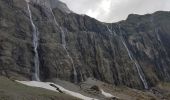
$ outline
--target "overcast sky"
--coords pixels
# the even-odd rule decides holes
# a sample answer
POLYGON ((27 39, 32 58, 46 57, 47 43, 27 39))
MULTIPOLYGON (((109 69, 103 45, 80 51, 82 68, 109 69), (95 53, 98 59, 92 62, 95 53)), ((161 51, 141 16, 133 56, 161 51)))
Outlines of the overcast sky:
POLYGON ((66 3, 71 10, 79 14, 85 14, 95 18, 101 21, 106 22, 115 22, 126 19, 128 15, 133 13, 136 14, 141 14, 152 13, 159 10, 170 11, 170 0, 60 0, 66 3))

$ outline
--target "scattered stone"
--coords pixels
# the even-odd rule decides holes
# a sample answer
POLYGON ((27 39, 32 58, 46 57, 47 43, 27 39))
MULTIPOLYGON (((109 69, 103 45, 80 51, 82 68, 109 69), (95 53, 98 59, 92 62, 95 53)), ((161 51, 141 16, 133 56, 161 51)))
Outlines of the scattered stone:
POLYGON ((57 86, 53 84, 48 84, 51 86, 55 88, 56 88, 57 91, 61 93, 62 93, 64 92, 60 90, 57 86))

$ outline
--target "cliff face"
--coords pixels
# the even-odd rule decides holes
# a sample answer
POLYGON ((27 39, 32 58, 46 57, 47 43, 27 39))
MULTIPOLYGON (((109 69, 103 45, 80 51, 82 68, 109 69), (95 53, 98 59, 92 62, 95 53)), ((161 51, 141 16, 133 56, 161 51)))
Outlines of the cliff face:
MULTIPOLYGON (((84 81, 89 77, 93 77, 102 81, 116 85, 124 85, 135 88, 147 88, 156 84, 161 81, 170 81, 170 41, 170 12, 158 12, 151 14, 141 16, 139 15, 129 15, 127 20, 116 23, 103 23, 84 15, 78 15, 68 10, 61 10, 62 7, 67 8, 63 3, 61 7, 48 6, 49 3, 37 3, 33 0, 27 4, 29 4, 33 22, 39 33, 38 50, 39 59, 40 79, 43 81, 48 80, 53 78, 57 78, 77 83, 84 81)), ((33 32, 34 30, 32 26, 26 1, 22 0, 1 0, 0 3, 0 75, 18 79, 31 80, 35 71, 36 73, 34 59, 35 54, 33 43, 33 32)))

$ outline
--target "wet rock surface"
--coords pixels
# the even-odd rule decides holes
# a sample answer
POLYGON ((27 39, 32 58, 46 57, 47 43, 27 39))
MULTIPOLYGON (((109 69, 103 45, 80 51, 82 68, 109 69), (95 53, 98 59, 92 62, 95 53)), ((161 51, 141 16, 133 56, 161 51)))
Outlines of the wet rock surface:
MULTIPOLYGON (((129 15, 127 20, 116 23, 103 23, 96 20, 85 15, 84 16, 73 13, 64 12, 57 8, 53 7, 52 9, 58 25, 57 26, 48 6, 32 2, 29 3, 32 15, 32 19, 39 31, 39 44, 38 51, 40 63, 40 79, 44 81, 56 78, 72 82, 74 82, 75 77, 73 63, 77 74, 77 83, 83 82, 90 77, 115 85, 124 85, 129 87, 142 89, 144 86, 142 82, 137 69, 136 69, 134 61, 131 60, 125 46, 124 45, 121 40, 123 38, 129 50, 133 54, 133 58, 138 63, 149 87, 154 86, 159 82, 170 82, 170 45, 170 12, 158 12, 151 14, 141 16, 139 15, 129 15), (67 52, 63 47, 62 42, 62 35, 64 31, 67 52), (67 53, 68 51, 73 61, 69 58, 67 53)), ((0 69, 0 75, 6 76, 10 78, 25 80, 31 80, 33 72, 35 72, 33 59, 35 54, 32 44, 32 29, 29 17, 29 14, 26 7, 26 2, 23 0, 1 0, 0 3, 0 69)))

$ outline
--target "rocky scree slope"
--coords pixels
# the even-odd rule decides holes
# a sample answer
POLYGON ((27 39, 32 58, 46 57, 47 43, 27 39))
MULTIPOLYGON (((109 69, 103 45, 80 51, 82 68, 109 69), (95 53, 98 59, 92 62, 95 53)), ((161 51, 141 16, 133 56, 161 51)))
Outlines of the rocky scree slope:
MULTIPOLYGON (((161 11, 145 15, 129 15, 127 20, 116 23, 103 23, 96 20, 85 15, 79 15, 72 12, 65 6, 63 7, 68 10, 61 10, 64 8, 52 6, 49 2, 36 3, 36 0, 30 0, 29 4, 33 21, 39 32, 39 45, 37 50, 39 55, 40 73, 40 79, 44 81, 56 78, 77 83, 84 81, 90 77, 115 85, 125 85, 134 88, 147 88, 155 85, 159 82, 170 82, 170 44, 170 13, 161 11)), ((34 63, 34 56, 35 54, 32 42, 33 37, 32 32, 33 30, 31 25, 26 1, 22 0, 0 0, 0 75, 21 80, 32 80, 33 73, 35 72, 34 63)), ((53 5, 55 0, 49 0, 53 5)))

